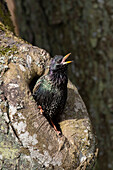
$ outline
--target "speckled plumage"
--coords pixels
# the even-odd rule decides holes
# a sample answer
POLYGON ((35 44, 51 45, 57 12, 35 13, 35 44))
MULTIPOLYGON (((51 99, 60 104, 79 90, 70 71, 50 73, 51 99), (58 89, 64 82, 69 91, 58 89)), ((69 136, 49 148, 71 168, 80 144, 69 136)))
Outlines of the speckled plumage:
POLYGON ((66 64, 65 60, 63 61, 64 56, 55 56, 52 60, 50 66, 48 74, 38 79, 38 80, 33 90, 33 95, 35 99, 37 102, 37 104, 41 106, 44 112, 45 117, 49 119, 53 119, 53 117, 59 114, 61 114, 64 108, 66 102, 67 96, 67 84, 68 80, 67 75, 67 65, 68 61, 66 64), (65 65, 64 63, 65 61, 65 65))

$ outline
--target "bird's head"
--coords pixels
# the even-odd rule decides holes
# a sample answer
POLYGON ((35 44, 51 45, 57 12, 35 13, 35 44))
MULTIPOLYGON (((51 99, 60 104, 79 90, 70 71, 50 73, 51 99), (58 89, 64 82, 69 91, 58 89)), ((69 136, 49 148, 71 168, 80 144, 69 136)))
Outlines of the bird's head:
POLYGON ((59 71, 57 70, 61 71, 60 70, 64 71, 62 70, 67 70, 67 65, 73 61, 66 61, 66 60, 70 55, 72 53, 67 54, 67 55, 63 57, 64 56, 58 55, 54 56, 54 57, 51 62, 50 66, 50 70, 55 71, 59 71))

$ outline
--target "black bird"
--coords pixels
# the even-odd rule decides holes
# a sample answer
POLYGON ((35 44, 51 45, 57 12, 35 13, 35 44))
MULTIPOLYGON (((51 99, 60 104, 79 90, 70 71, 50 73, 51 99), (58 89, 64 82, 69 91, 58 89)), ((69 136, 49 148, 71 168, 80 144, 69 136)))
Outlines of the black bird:
POLYGON ((66 61, 66 60, 69 56, 72 53, 70 53, 65 56, 57 55, 52 59, 49 68, 49 70, 48 74, 39 78, 34 87, 33 92, 34 99, 35 99, 37 103, 41 113, 43 113, 46 118, 51 122, 55 130, 59 133, 60 133, 57 129, 53 122, 53 120, 57 114, 58 115, 61 114, 64 108, 66 102, 67 96, 67 85, 68 81, 67 72, 67 64, 73 62, 71 61, 66 61))

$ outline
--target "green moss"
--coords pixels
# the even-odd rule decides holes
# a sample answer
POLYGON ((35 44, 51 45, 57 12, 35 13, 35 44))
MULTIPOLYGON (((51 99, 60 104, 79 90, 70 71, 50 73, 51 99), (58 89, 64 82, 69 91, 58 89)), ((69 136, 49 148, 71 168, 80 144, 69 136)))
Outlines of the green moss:
POLYGON ((14 52, 18 50, 17 49, 16 45, 13 45, 13 47, 7 47, 1 46, 0 49, 0 54, 4 55, 7 54, 11 53, 13 54, 16 53, 14 52))
POLYGON ((5 31, 5 30, 4 26, 0 23, 0 30, 5 31))

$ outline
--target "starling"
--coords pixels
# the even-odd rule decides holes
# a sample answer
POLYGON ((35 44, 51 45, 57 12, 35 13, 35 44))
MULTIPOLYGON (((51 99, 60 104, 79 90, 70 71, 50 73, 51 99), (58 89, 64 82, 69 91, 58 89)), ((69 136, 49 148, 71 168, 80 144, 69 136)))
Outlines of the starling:
POLYGON ((69 56, 72 53, 70 53, 65 56, 57 55, 52 59, 49 67, 49 71, 47 75, 40 77, 37 81, 35 87, 34 85, 33 93, 34 99, 35 99, 41 112, 53 126, 55 130, 59 133, 60 133, 53 122, 53 120, 57 115, 61 114, 64 108, 66 102, 67 96, 67 85, 68 81, 67 72, 67 64, 73 62, 71 61, 66 61, 66 60, 69 56))

